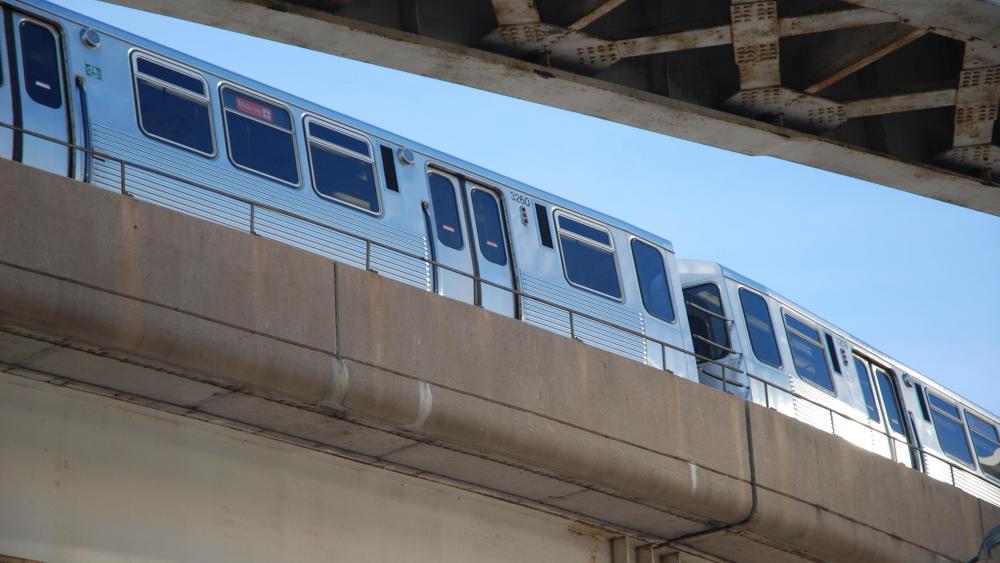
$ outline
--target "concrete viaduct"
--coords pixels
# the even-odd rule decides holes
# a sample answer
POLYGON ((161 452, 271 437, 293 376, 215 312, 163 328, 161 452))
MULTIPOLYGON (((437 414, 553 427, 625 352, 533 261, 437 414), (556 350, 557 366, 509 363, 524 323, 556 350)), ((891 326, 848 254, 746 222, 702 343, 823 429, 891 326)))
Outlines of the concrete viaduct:
POLYGON ((9 162, 0 164, 0 561, 324 561, 429 563, 523 561, 582 563, 862 561, 915 562, 963 561, 975 553, 986 530, 1000 522, 1000 509, 790 418, 672 375, 550 333, 259 237, 9 162))

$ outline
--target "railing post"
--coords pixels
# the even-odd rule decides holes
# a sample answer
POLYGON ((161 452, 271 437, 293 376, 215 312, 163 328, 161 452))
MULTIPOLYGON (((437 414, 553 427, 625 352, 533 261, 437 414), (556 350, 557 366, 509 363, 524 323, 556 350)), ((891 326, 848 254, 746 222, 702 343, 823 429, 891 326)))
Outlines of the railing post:
POLYGON ((834 418, 834 413, 832 409, 828 409, 831 427, 831 433, 835 435, 836 435, 836 430, 834 418))
POLYGON ((120 160, 120 189, 122 195, 128 195, 126 187, 126 165, 124 160, 120 160))
POLYGON ((661 353, 662 369, 667 372, 666 351, 667 347, 665 345, 661 344, 660 343, 661 353))
POLYGON ((575 339, 574 315, 574 314, 572 310, 568 310, 569 314, 570 330, 570 335, 571 339, 575 339))
POLYGON ((366 271, 370 271, 371 253, 371 240, 366 238, 366 245, 365 268, 366 271))
POLYGON ((250 207, 250 224, 249 226, 251 234, 256 234, 255 229, 255 206, 251 204, 250 207))

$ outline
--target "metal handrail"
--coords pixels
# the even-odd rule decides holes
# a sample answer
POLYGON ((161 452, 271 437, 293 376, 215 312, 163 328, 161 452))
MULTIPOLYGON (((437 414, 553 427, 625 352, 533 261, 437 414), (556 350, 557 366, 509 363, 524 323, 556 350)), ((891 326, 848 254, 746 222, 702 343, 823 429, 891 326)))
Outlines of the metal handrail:
POLYGON ((734 322, 724 315, 715 312, 701 306, 693 302, 689 301, 685 301, 685 305, 692 308, 716 318, 724 321, 728 324, 734 322))
MULTIPOLYGON (((131 196, 126 186, 126 171, 128 167, 150 173, 206 191, 250 206, 250 219, 249 232, 255 234, 255 208, 263 209, 325 229, 329 231, 351 237, 366 244, 365 269, 371 271, 371 251, 373 246, 387 250, 404 257, 424 262, 425 264, 461 275, 479 284, 484 284, 506 291, 515 296, 533 301, 565 311, 569 316, 571 338, 577 339, 575 323, 578 316, 608 327, 710 363, 716 364, 739 373, 743 371, 675 345, 576 309, 491 281, 423 256, 412 253, 340 228, 325 224, 314 219, 246 197, 226 192, 205 184, 178 176, 174 174, 90 148, 82 146, 0 121, 0 127, 22 133, 89 154, 96 158, 120 163, 120 181, 119 190, 122 195, 131 196)), ((664 349, 662 370, 667 371, 664 349)))

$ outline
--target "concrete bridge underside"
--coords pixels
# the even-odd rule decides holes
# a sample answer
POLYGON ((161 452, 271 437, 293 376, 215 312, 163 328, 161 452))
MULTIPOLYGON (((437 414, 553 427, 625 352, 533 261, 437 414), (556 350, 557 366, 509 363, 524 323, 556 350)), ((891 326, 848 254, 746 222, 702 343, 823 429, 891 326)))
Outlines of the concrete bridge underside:
POLYGON ((129 557, 133 560, 279 560, 389 561, 402 552, 413 562, 531 560, 613 563, 704 559, 743 562, 839 561, 962 562, 975 552, 986 530, 1000 522, 1000 509, 785 416, 655 369, 509 319, 261 238, 12 163, 0 160, 0 511, 0 554, 49 561, 129 557))
POLYGON ((982 0, 913 1, 885 0, 378 0, 113 0, 112 2, 512 96, 751 155, 768 155, 852 176, 989 213, 1000 214, 1000 128, 997 121, 1000 91, 1000 5, 982 0))

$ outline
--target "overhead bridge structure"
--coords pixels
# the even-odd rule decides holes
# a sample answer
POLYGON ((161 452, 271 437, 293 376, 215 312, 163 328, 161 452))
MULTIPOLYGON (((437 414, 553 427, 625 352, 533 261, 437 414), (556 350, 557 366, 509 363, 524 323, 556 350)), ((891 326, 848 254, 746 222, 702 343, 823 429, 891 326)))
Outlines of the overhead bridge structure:
POLYGON ((601 563, 865 561, 927 563, 967 561, 988 529, 1000 523, 1000 508, 770 409, 561 336, 264 238, 0 159, 0 500, 0 561, 323 561, 440 563, 522 561, 601 563))
POLYGON ((1000 214, 1000 125, 1000 4, 982 0, 705 0, 351 0, 111 0, 116 3, 500 93, 751 155, 768 155, 840 173, 993 214, 1000 214))

